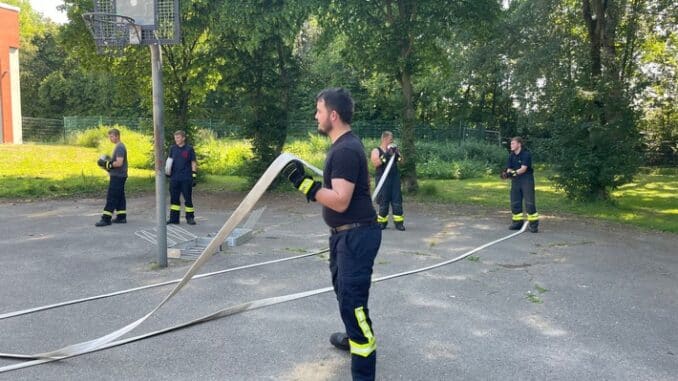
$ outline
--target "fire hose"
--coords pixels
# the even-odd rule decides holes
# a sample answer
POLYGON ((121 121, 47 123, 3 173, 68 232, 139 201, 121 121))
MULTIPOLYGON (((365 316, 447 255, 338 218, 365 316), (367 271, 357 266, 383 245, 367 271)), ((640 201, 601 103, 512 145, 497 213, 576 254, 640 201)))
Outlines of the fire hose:
MULTIPOLYGON (((300 299, 332 291, 333 287, 328 287, 270 298, 261 299, 225 308, 211 314, 170 327, 130 338, 118 340, 119 338, 133 330, 157 311, 175 295, 193 278, 208 276, 210 274, 195 275, 201 266, 216 252, 220 242, 242 221, 285 165, 291 161, 299 159, 290 154, 284 152, 273 162, 236 209, 202 253, 170 293, 151 311, 139 319, 115 331, 95 339, 67 346, 53 351, 31 355, 4 353, 0 353, 0 357, 29 360, 0 368, 0 373, 64 359, 113 347, 180 329, 219 318, 236 314, 255 309, 300 299)), ((525 231, 527 224, 524 224, 521 230, 480 246, 452 259, 430 266, 373 279, 373 283, 426 271, 452 263, 456 262, 488 247, 521 234, 525 231)), ((374 191, 373 198, 377 195, 393 163, 393 156, 387 165, 384 175, 374 191)), ((272 263, 313 255, 319 253, 311 253, 295 257, 267 262, 272 263)), ((1 315, 5 318, 20 315, 16 313, 1 315)), ((133 290, 155 287, 159 285, 151 285, 133 290)), ((319 173, 318 169, 305 163, 310 168, 319 173)), ((105 294, 109 296, 122 294, 118 293, 105 294)), ((163 284, 171 284, 177 281, 170 281, 163 284)), ((253 267, 262 264, 248 265, 253 267)), ((48 308, 37 309, 43 310, 48 308)))

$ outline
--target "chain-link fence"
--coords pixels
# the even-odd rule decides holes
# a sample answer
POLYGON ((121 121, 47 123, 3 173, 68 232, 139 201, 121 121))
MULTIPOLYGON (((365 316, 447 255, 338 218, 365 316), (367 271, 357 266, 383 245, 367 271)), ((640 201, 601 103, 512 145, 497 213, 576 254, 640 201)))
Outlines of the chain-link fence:
POLYGON ((65 141, 66 137, 64 126, 64 119, 58 119, 36 118, 28 117, 22 117, 22 140, 25 142, 33 142, 56 143, 65 141))
MULTIPOLYGON (((70 135, 82 131, 104 125, 108 126, 119 125, 124 126, 132 130, 152 134, 153 126, 151 118, 130 118, 95 116, 69 116, 62 119, 48 119, 24 117, 23 122, 24 141, 31 142, 66 142, 70 135)), ((501 144, 501 137, 498 131, 487 129, 481 124, 459 123, 454 125, 442 126, 435 126, 427 124, 419 124, 415 126, 415 133, 416 139, 421 141, 432 140, 442 141, 457 140, 482 140, 493 143, 501 144)), ((352 125, 353 130, 362 138, 373 138, 378 139, 384 131, 392 131, 398 140, 401 136, 402 125, 398 122, 378 121, 355 121, 352 125)), ((192 119, 188 122, 197 128, 210 130, 218 137, 228 137, 237 138, 245 136, 244 127, 228 123, 222 120, 206 119, 192 119)), ((303 137, 310 133, 316 133, 318 124, 314 121, 291 121, 288 125, 288 137, 303 137)))

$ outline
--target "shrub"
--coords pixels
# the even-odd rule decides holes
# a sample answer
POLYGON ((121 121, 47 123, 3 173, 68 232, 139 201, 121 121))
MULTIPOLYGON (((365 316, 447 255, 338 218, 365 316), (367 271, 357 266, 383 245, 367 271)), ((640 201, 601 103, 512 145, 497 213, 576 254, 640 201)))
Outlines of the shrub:
POLYGON ((198 134, 197 138, 198 142, 195 146, 196 153, 198 161, 199 171, 210 174, 225 175, 245 175, 246 165, 254 156, 251 145, 248 141, 229 139, 217 139, 214 134, 206 130, 201 130, 198 134))
POLYGON ((419 164, 417 168, 419 176, 423 178, 436 179, 464 179, 476 177, 480 177, 491 172, 491 169, 485 163, 473 160, 456 160, 451 162, 443 161, 437 158, 433 158, 427 162, 419 164))
POLYGON ((303 139, 297 139, 286 142, 283 151, 288 152, 303 159, 316 167, 323 168, 326 153, 330 146, 330 142, 328 138, 315 134, 309 133, 307 138, 303 139))
POLYGON ((417 148, 418 162, 423 163, 436 159, 446 162, 451 162, 463 160, 470 160, 482 163, 487 163, 488 168, 499 169, 505 164, 508 153, 505 149, 498 145, 480 141, 468 140, 467 141, 425 142, 417 142, 417 148))
POLYGON ((78 132, 70 136, 68 140, 68 144, 91 148, 97 148, 102 140, 108 140, 107 133, 110 128, 103 126, 96 127, 98 128, 93 128, 78 132))
POLYGON ((110 141, 108 137, 108 131, 112 128, 117 128, 121 134, 121 141, 124 143, 127 150, 129 167, 134 168, 146 169, 153 168, 153 147, 152 138, 139 132, 133 131, 123 126, 115 125, 113 126, 101 126, 83 131, 75 134, 69 139, 70 143, 80 146, 96 148, 100 155, 111 155, 114 146, 110 141))

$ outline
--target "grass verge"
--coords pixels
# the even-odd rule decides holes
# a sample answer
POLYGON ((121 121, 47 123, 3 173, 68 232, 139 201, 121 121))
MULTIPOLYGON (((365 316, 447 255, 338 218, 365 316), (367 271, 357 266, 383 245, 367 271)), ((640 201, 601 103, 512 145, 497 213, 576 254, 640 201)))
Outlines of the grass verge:
MULTIPOLYGON (((548 172, 536 172, 536 200, 538 212, 543 215, 563 213, 571 213, 584 216, 619 222, 656 230, 678 233, 678 202, 676 196, 678 192, 678 171, 663 169, 651 169, 643 168, 633 183, 627 184, 612 193, 612 201, 582 202, 567 199, 564 193, 556 189, 554 185, 548 178, 548 172)), ((483 178, 460 180, 421 180, 420 191, 416 198, 420 201, 466 203, 498 208, 509 209, 509 183, 494 177, 483 177, 483 178)))

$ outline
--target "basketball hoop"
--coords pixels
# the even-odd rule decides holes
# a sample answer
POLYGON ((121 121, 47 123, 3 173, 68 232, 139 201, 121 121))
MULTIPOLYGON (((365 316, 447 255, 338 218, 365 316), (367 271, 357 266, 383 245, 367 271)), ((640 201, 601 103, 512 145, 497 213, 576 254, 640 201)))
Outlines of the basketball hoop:
POLYGON ((126 16, 100 12, 92 12, 82 14, 83 19, 94 39, 97 50, 100 54, 107 53, 114 56, 121 56, 126 45, 138 45, 141 41, 141 26, 137 25, 133 18, 126 16))

